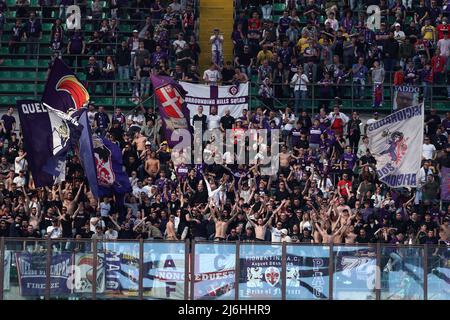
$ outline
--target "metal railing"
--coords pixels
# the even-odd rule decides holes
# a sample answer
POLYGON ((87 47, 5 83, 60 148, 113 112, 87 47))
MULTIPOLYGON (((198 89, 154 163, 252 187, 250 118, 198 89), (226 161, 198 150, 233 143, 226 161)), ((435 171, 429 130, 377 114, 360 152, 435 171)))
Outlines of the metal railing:
POLYGON ((138 240, 109 240, 0 238, 0 256, 4 262, 0 267, 0 298, 6 300, 69 299, 156 299, 213 300, 217 299, 236 300, 266 299, 275 300, 397 300, 421 300, 450 299, 450 248, 446 246, 423 245, 355 244, 331 244, 327 245, 300 243, 162 241, 138 240))

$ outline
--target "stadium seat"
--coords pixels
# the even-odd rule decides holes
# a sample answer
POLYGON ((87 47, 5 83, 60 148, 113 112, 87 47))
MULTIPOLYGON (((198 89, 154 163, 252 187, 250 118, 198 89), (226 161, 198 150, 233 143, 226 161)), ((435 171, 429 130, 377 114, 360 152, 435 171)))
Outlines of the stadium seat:
POLYGON ((284 11, 286 7, 285 3, 274 3, 273 6, 273 11, 278 12, 282 12, 284 11))

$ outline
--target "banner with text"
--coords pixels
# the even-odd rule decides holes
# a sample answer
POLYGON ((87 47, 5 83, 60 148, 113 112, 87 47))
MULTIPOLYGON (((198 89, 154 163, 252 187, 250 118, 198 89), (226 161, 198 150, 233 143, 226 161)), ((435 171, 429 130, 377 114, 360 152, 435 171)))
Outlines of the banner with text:
POLYGON ((217 113, 219 116, 223 116, 226 110, 230 109, 230 115, 236 118, 242 116, 242 109, 248 109, 249 103, 249 82, 237 85, 215 86, 211 86, 200 84, 196 84, 185 82, 180 82, 180 84, 187 93, 185 99, 186 104, 190 112, 191 123, 194 115, 197 114, 197 110, 199 106, 203 106, 204 112, 202 114, 209 115, 211 106, 217 106, 217 113))
POLYGON ((368 125, 367 131, 369 139, 369 147, 370 151, 377 161, 376 167, 379 180, 391 187, 416 187, 417 183, 417 175, 421 166, 421 160, 423 140, 424 118, 424 106, 423 105, 404 108, 397 111, 388 116, 368 125))
POLYGON ((234 299, 235 275, 235 245, 224 245, 196 244, 195 267, 195 274, 194 299, 214 300, 227 299, 234 299))
MULTIPOLYGON (((45 296, 46 280, 46 253, 31 253, 26 252, 15 254, 20 291, 22 296, 45 296)), ((72 267, 73 255, 70 253, 61 253, 53 255, 52 254, 50 268, 50 288, 52 295, 65 295, 71 293, 70 282, 70 278, 73 273, 72 267)))

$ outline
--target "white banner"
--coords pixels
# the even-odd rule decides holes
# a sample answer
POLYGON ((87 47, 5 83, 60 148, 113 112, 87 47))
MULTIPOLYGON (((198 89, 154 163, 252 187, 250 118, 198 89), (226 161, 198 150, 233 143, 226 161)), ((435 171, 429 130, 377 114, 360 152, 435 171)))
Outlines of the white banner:
POLYGON ((211 86, 200 84, 194 84, 186 82, 179 82, 179 83, 187 93, 185 99, 186 104, 190 112, 191 123, 193 117, 197 112, 198 106, 203 106, 204 112, 202 114, 209 115, 211 106, 217 106, 219 116, 223 116, 226 110, 230 108, 230 114, 235 118, 242 116, 243 109, 248 109, 249 97, 249 82, 237 85, 217 86, 211 86))
POLYGON ((401 109, 378 121, 368 125, 369 148, 377 163, 377 173, 380 180, 381 181, 392 187, 416 187, 417 183, 417 175, 421 166, 421 160, 423 140, 424 120, 424 105, 408 107, 401 109))
POLYGON ((235 284, 235 254, 225 253, 201 253, 196 254, 195 269, 195 289, 194 291, 195 299, 229 299, 233 297, 235 284))
POLYGON ((400 86, 394 86, 393 111, 400 110, 412 106, 416 106, 419 104, 418 101, 420 89, 418 87, 410 85, 404 85, 400 86))
POLYGON ((75 255, 74 276, 75 274, 74 283, 74 291, 77 293, 91 293, 93 290, 93 285, 96 281, 97 287, 97 293, 103 293, 105 289, 105 277, 104 258, 104 254, 97 254, 97 274, 96 276, 97 280, 95 281, 93 277, 94 273, 93 260, 93 253, 76 253, 75 255))

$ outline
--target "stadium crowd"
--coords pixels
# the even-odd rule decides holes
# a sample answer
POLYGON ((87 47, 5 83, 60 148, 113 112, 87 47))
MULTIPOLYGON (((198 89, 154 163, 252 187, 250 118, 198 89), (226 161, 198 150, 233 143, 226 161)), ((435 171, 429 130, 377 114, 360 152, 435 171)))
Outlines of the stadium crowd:
MULTIPOLYGON (((426 117, 422 160, 417 189, 391 189, 377 179, 374 159, 367 146, 366 127, 380 117, 377 112, 364 124, 357 112, 347 115, 342 108, 342 96, 338 84, 342 81, 356 82, 355 99, 363 94, 362 86, 373 84, 374 91, 395 72, 395 83, 423 84, 434 83, 450 85, 450 42, 447 25, 448 11, 445 3, 434 1, 352 1, 345 7, 338 1, 287 1, 287 9, 276 24, 272 18, 272 1, 258 6, 259 1, 241 1, 231 40, 222 38, 217 30, 211 37, 213 65, 201 76, 197 69, 199 48, 193 33, 196 17, 187 1, 172 1, 165 7, 158 0, 142 2, 149 13, 129 36, 116 39, 121 17, 120 1, 110 2, 110 18, 102 20, 96 32, 86 41, 80 31, 72 33, 65 31, 59 18, 55 22, 51 45, 56 56, 61 55, 74 65, 73 54, 88 54, 89 62, 85 69, 89 91, 94 90, 96 81, 102 78, 123 80, 120 84, 144 97, 151 95, 150 72, 170 75, 176 80, 212 83, 245 82, 257 73, 262 105, 255 110, 245 110, 238 119, 227 113, 221 117, 214 112, 206 115, 200 107, 194 121, 201 121, 204 130, 232 130, 237 137, 252 128, 281 129, 279 171, 269 176, 261 174, 263 165, 252 159, 248 165, 220 164, 186 165, 180 156, 174 163, 162 129, 162 120, 153 108, 137 107, 129 115, 116 108, 111 116, 102 106, 89 105, 88 116, 93 129, 121 146, 125 168, 134 190, 125 196, 123 208, 116 197, 105 197, 96 201, 89 190, 80 161, 74 153, 67 160, 66 181, 49 188, 35 188, 28 166, 20 132, 11 107, 1 118, 0 165, 0 236, 11 237, 125 239, 177 239, 327 243, 450 244, 450 204, 440 208, 440 169, 450 166, 450 111, 444 117, 432 109, 426 117), (318 114, 311 114, 302 103, 308 96, 310 83, 320 83, 324 103, 318 114), (380 5, 382 18, 381 30, 374 32, 367 28, 365 15, 357 11, 368 4, 380 5), (274 97, 293 96, 293 102, 282 111, 275 111, 270 104, 274 97), (223 61, 222 41, 234 41, 235 61, 223 61), (409 11, 415 11, 410 25, 404 22, 409 11), (307 26, 299 29, 300 16, 307 17, 307 26), (98 53, 108 54, 104 62, 95 60, 98 53), (394 17, 395 24, 387 25, 387 17, 394 17), (323 14, 327 17, 322 25, 318 17, 323 14), (104 43, 119 43, 116 49, 104 43)), ((203 148, 215 157, 225 159, 235 158, 205 142, 203 148)), ((24 28, 16 21, 18 35, 32 39, 28 26, 35 23, 32 13, 24 28)), ((91 14, 96 17, 98 1, 93 1, 91 14)), ((144 14, 144 10, 136 10, 132 14, 144 14)), ((9 44, 14 53, 14 39, 9 44)))

